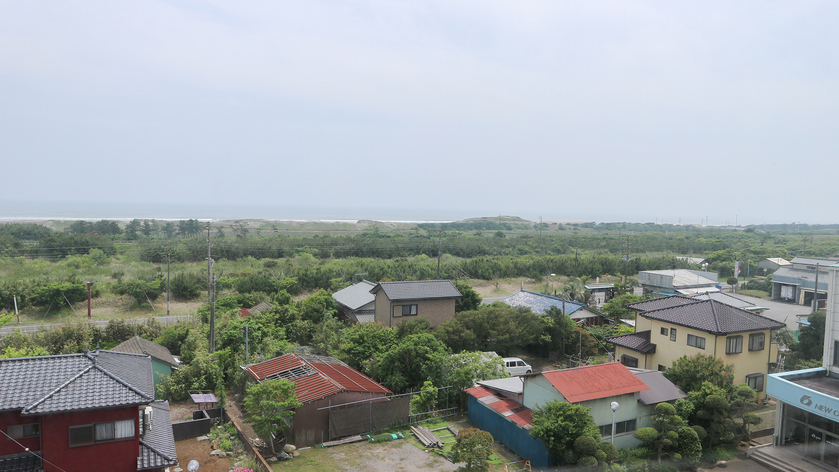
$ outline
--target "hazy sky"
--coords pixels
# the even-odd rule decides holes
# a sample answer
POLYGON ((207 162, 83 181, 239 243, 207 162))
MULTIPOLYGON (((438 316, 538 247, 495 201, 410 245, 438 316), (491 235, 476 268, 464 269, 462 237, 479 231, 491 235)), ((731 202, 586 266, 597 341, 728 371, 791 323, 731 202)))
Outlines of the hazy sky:
POLYGON ((700 223, 707 215, 712 223, 839 222, 839 192, 833 190, 839 159, 839 2, 445 1, 65 1, 1 1, 0 9, 0 153, 3 162, 0 200, 259 205, 342 207, 339 217, 362 218, 366 208, 410 209, 466 216, 516 215, 528 218, 700 223))

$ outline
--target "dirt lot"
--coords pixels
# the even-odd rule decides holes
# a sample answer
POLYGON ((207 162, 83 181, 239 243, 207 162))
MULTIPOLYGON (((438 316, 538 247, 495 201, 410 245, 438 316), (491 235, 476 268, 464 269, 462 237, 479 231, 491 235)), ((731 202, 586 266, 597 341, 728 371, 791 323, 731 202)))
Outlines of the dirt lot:
POLYGON ((175 445, 179 466, 185 470, 188 463, 192 460, 197 460, 200 465, 200 471, 205 472, 209 471, 216 472, 227 472, 232 468, 230 459, 226 458, 220 458, 209 455, 212 450, 211 445, 209 441, 199 441, 195 438, 180 441, 176 441, 175 445))

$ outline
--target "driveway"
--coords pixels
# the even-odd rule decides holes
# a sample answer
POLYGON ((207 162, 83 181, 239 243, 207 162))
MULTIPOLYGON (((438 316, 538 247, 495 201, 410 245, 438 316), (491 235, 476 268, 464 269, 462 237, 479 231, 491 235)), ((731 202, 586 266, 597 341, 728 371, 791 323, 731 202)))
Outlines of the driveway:
POLYGON ((774 301, 768 299, 751 297, 736 293, 731 293, 728 289, 724 289, 724 293, 726 293, 747 301, 757 306, 768 308, 762 315, 774 320, 786 324, 788 329, 793 332, 799 330, 799 326, 797 322, 798 318, 796 315, 801 314, 809 314, 811 310, 809 306, 797 305, 790 303, 774 301))

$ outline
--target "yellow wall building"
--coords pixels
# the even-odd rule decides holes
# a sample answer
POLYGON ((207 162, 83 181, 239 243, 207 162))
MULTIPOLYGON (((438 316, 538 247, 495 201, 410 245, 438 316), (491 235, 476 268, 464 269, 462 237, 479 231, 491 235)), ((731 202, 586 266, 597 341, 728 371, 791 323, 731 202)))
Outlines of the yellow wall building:
POLYGON ((673 362, 680 357, 701 354, 712 356, 734 366, 734 384, 745 383, 756 390, 761 398, 765 395, 766 376, 769 372, 770 364, 777 361, 777 345, 771 342, 772 330, 783 328, 785 325, 760 315, 730 306, 715 300, 701 300, 678 296, 672 296, 638 302, 627 306, 637 311, 635 333, 608 338, 616 347, 616 359, 629 367, 636 367, 663 371, 672 366, 673 362))

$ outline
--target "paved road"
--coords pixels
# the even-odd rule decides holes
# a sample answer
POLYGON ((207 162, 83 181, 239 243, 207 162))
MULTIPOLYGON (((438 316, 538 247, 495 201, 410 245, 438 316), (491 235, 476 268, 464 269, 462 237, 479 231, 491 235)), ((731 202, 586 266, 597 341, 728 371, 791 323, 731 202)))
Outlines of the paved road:
MULTIPOLYGON (((64 323, 43 324, 27 325, 17 325, 14 321, 0 329, 0 338, 17 330, 29 334, 36 332, 41 329, 49 329, 66 324, 64 323)), ((167 316, 161 316, 155 317, 159 322, 164 325, 172 324, 191 319, 193 315, 171 315, 167 316)), ((96 326, 103 328, 107 326, 109 320, 98 319, 92 321, 96 326)), ((130 318, 124 320, 134 323, 145 323, 148 317, 130 318)))
POLYGON ((797 305, 790 303, 774 301, 768 299, 751 297, 736 293, 731 293, 728 289, 724 289, 724 292, 732 295, 761 307, 769 308, 762 314, 765 316, 776 321, 786 324, 788 329, 793 332, 799 329, 797 314, 807 314, 811 312, 810 307, 801 305, 797 305))

